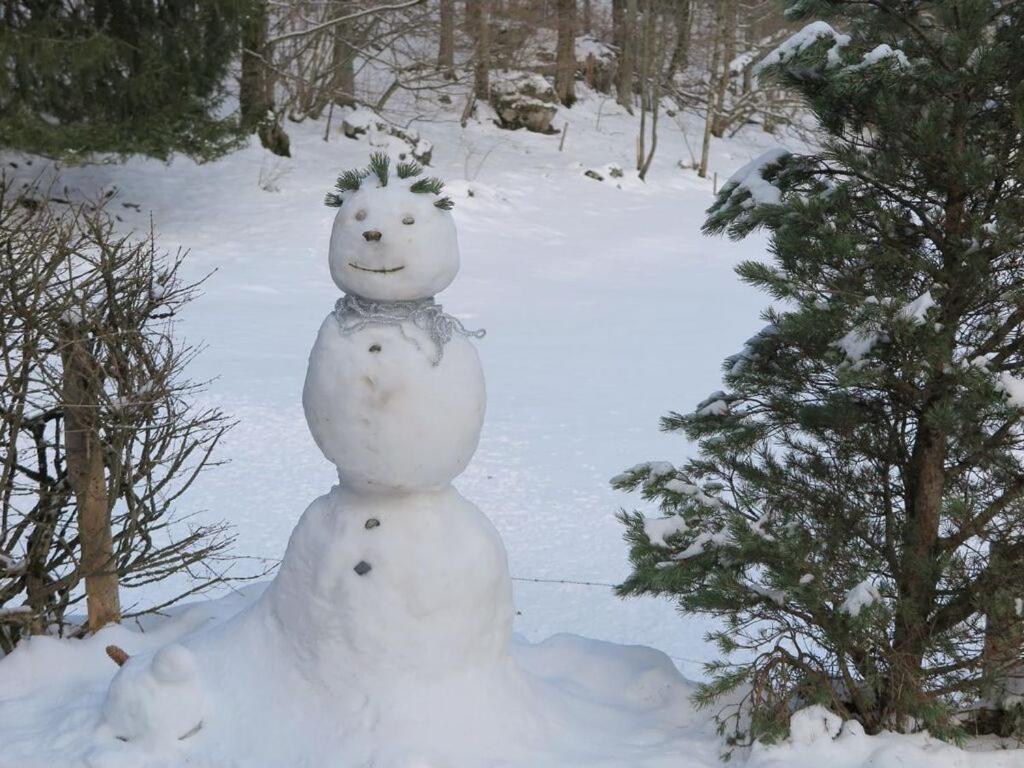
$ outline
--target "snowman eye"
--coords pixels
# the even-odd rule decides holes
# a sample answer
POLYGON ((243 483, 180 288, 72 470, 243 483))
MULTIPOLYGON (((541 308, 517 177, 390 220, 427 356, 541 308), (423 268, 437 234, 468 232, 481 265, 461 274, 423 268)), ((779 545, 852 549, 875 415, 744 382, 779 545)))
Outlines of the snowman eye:
POLYGON ((402 219, 402 223, 406 225, 410 225, 414 223, 415 220, 412 215, 407 215, 402 219))
POLYGON ((367 214, 366 210, 361 209, 356 213, 354 218, 358 221, 362 221, 366 218, 367 214))

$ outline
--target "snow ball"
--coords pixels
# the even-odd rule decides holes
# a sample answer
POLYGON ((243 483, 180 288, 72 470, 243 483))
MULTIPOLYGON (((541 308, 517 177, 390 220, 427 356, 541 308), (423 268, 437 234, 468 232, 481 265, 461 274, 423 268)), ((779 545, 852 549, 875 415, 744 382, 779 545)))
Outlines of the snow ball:
POLYGON ((881 595, 876 585, 867 578, 848 591, 840 608, 842 612, 854 617, 858 616, 861 610, 881 600, 881 595))
POLYGON ((184 647, 178 644, 173 644, 167 646, 156 653, 152 663, 152 671, 154 678, 160 682, 169 683, 185 682, 196 677, 197 673, 193 654, 184 647))
POLYGON ((839 734, 843 725, 842 719, 821 705, 813 705, 795 712, 790 720, 790 739, 793 744, 807 746, 814 744, 834 740, 839 734))
POLYGON ((813 582, 815 578, 813 574, 803 574, 799 580, 799 585, 805 586, 813 582))
POLYGON ((459 250, 454 220, 450 212, 433 205, 439 199, 432 192, 413 192, 409 189, 416 179, 390 178, 386 186, 381 186, 368 177, 358 191, 347 193, 334 221, 329 248, 329 262, 332 279, 346 293, 377 301, 402 301, 428 298, 440 292, 452 282, 459 268, 459 250))
POLYGON ((864 727, 858 720, 850 720, 843 723, 841 735, 854 738, 865 736, 866 734, 864 727))

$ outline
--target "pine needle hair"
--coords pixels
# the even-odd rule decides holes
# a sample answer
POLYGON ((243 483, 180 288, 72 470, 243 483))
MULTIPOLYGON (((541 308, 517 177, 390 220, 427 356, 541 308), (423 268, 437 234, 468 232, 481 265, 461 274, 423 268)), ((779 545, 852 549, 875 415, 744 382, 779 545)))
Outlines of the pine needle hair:
MULTIPOLYGON (((391 168, 390 158, 383 152, 372 153, 368 166, 360 169, 350 169, 341 173, 336 181, 334 191, 327 193, 324 202, 329 207, 341 207, 347 194, 358 191, 366 178, 375 177, 381 187, 386 187, 390 178, 391 168)), ((441 179, 434 177, 417 178, 408 189, 414 193, 430 193, 440 197, 432 204, 441 210, 450 211, 455 205, 450 197, 442 195, 444 184, 441 179)), ((420 176, 424 169, 416 162, 400 161, 396 164, 395 172, 398 179, 412 179, 420 176)))

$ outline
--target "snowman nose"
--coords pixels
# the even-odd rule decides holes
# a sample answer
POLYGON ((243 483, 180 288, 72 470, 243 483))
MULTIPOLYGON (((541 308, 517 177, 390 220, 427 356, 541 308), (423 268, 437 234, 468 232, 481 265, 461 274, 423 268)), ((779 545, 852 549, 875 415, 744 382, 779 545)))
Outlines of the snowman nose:
POLYGON ((369 242, 373 242, 380 241, 382 237, 382 232, 375 230, 368 231, 364 231, 362 234, 365 240, 369 242))

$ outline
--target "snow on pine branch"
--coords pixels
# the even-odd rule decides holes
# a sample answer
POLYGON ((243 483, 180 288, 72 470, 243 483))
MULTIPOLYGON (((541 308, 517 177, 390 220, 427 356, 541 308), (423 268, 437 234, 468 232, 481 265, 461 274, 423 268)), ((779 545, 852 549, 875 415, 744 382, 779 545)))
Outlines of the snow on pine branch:
POLYGON ((787 63, 795 58, 802 52, 821 40, 832 39, 832 45, 828 51, 828 62, 831 67, 840 64, 839 51, 851 41, 849 36, 838 32, 830 25, 823 21, 816 21, 809 24, 786 40, 774 49, 760 62, 755 66, 754 71, 758 75, 769 67, 787 63))
POLYGON ((776 147, 753 159, 733 174, 723 186, 722 193, 728 193, 730 198, 745 192, 750 196, 739 205, 744 208, 751 208, 758 204, 777 205, 781 202, 781 190, 773 184, 765 179, 762 173, 764 169, 791 155, 789 151, 781 147, 776 147))
POLYGON ((919 325, 925 322, 927 313, 936 303, 929 290, 904 306, 897 313, 897 317, 919 325))
POLYGON ((840 611, 853 617, 857 617, 863 609, 882 600, 881 594, 878 588, 870 579, 866 579, 847 592, 844 601, 840 607, 840 611))
POLYGON ((1006 394, 1009 404, 1016 407, 1024 407, 1024 379, 1019 378, 1007 371, 1003 371, 998 374, 998 378, 996 384, 997 389, 1006 394))

